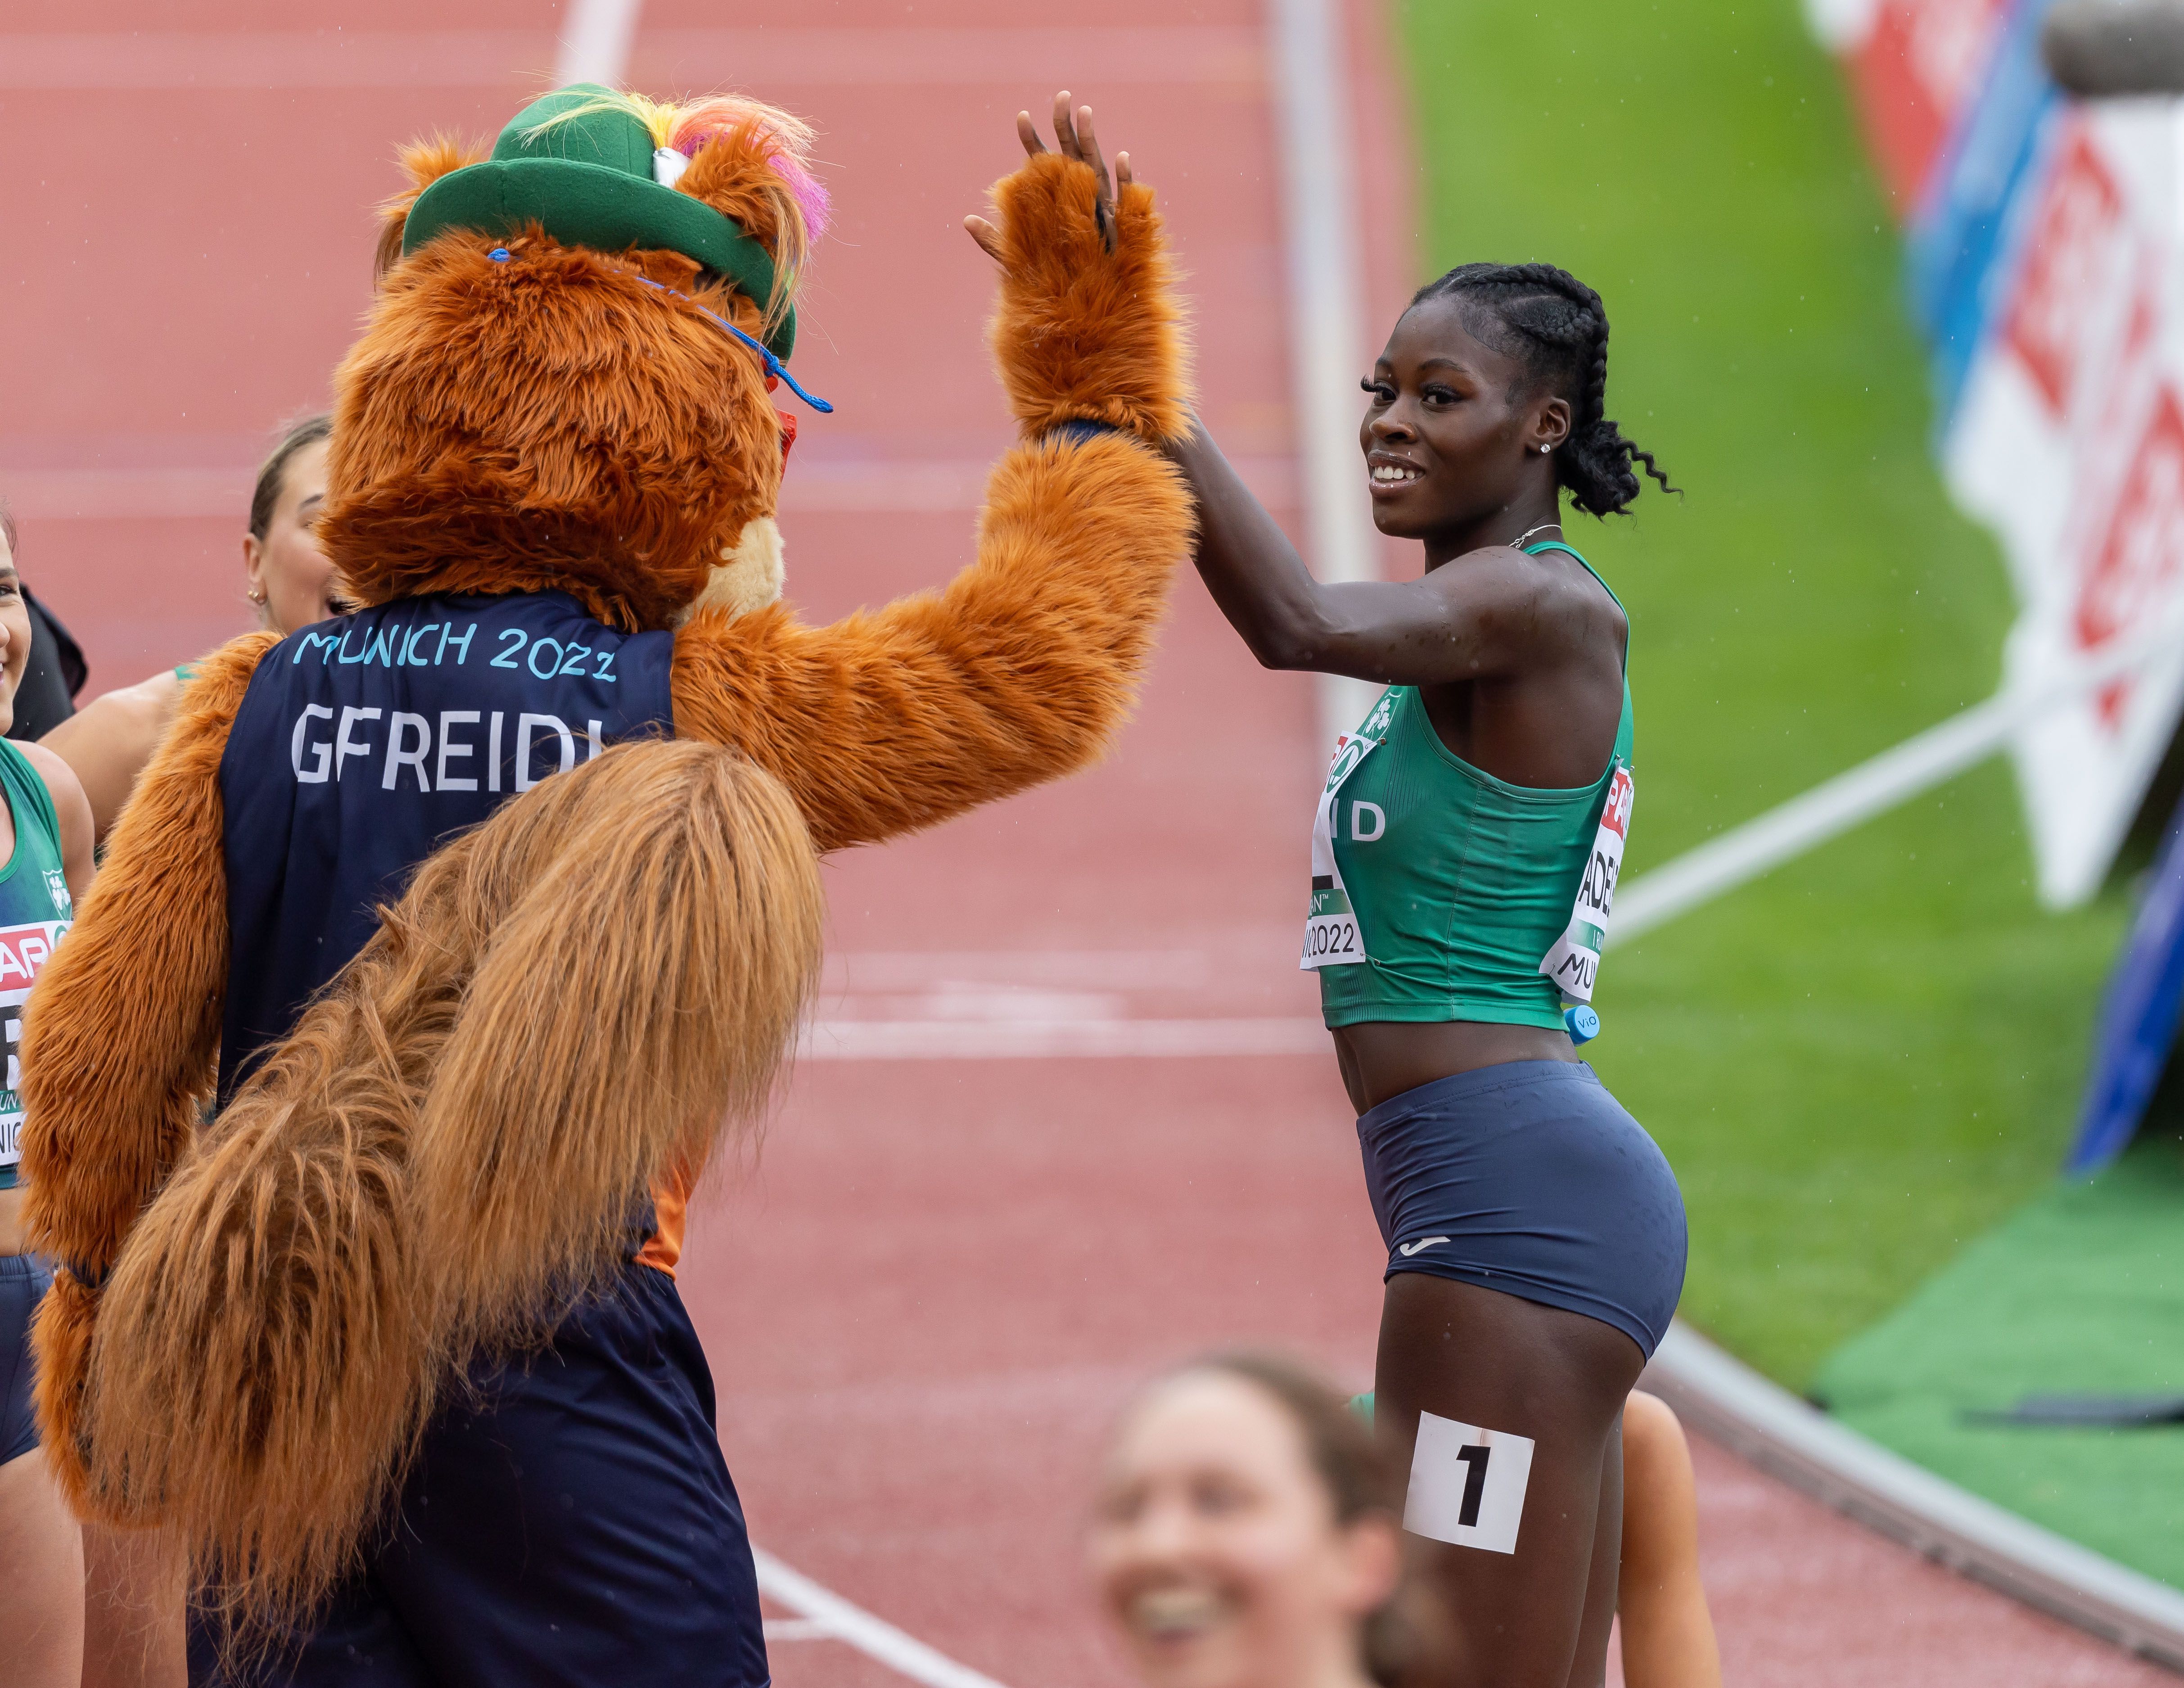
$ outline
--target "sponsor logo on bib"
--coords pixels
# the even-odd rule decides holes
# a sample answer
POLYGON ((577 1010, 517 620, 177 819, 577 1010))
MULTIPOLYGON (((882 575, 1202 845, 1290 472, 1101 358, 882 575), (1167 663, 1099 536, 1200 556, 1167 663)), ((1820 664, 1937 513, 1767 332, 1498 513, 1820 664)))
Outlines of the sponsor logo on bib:
MULTIPOLYGON (((20 1048, 23 1007, 42 969, 70 925, 65 919, 0 929, 0 1043, 4 1045, 6 1060, 5 1088, 0 1091, 0 1168, 14 1168, 20 1160, 20 1137, 24 1115, 20 1093, 20 1048)), ((64 909, 70 907, 64 883, 55 903, 64 909)))

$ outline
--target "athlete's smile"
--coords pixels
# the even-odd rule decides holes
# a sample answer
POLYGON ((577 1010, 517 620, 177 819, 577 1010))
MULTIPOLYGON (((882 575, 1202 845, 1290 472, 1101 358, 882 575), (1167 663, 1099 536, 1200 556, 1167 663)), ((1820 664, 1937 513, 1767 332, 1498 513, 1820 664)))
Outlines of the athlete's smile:
POLYGON ((1366 454, 1370 491, 1376 499, 1384 499, 1399 494, 1425 478, 1424 467, 1412 460, 1384 450, 1376 450, 1366 454))

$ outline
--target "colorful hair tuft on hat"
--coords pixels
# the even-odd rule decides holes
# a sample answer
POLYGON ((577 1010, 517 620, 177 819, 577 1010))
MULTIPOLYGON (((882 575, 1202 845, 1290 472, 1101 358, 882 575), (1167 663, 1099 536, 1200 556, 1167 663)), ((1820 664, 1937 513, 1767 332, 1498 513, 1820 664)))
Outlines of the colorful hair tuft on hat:
POLYGON ((767 330, 777 326, 794 297, 811 245, 827 232, 831 209, 827 191, 809 169, 808 156, 816 133, 807 122, 777 107, 742 96, 717 94, 686 103, 657 101, 631 90, 604 90, 582 103, 564 109, 524 131, 526 141, 559 126, 608 111, 624 112, 643 123, 657 148, 671 149, 691 159, 709 143, 725 137, 755 142, 770 171, 781 180, 777 195, 779 237, 772 296, 761 302, 767 330))
POLYGON ((762 137, 769 165, 784 181, 800 215, 808 242, 822 238, 830 223, 831 204, 827 189, 810 170, 807 159, 816 135, 808 123, 778 108, 738 96, 716 95, 685 105, 660 108, 672 120, 666 144, 690 158, 716 135, 739 131, 762 137))

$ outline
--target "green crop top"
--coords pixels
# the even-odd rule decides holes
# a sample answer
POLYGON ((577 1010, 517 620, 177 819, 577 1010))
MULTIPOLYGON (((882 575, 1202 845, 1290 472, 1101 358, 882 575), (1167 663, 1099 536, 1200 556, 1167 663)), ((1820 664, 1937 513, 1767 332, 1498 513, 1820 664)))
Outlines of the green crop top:
MULTIPOLYGON (((1324 1020, 1330 1028, 1368 1021, 1485 1021, 1563 1029, 1564 989, 1540 970, 1552 951, 1585 970, 1596 965, 1599 931, 1577 923, 1580 892, 1597 897, 1602 929, 1627 819, 1635 721, 1626 674, 1622 713, 1607 767, 1594 784, 1577 789, 1532 789, 1500 780, 1451 754, 1437 735, 1414 686, 1390 687, 1357 730, 1340 741, 1314 822, 1312 907, 1301 965, 1319 972, 1324 1020), (1604 815, 1617 835, 1610 862, 1599 858, 1604 815)), ((1571 546, 1550 541, 1526 551, 1563 550, 1600 578, 1571 546)), ((1590 970, 1568 995, 1590 998, 1590 970)))

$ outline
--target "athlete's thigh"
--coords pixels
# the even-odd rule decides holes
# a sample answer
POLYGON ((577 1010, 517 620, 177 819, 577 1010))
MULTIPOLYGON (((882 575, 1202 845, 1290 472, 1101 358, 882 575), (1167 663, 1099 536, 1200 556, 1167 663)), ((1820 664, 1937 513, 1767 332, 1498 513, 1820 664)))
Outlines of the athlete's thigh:
POLYGON ((1565 1688, 1586 1608, 1607 1445, 1623 1402, 1644 1364, 1638 1345, 1616 1327, 1578 1314, 1429 1274, 1400 1272, 1387 1282, 1376 1378, 1376 1422, 1393 1440, 1412 1478, 1407 1528, 1429 1524, 1442 1540, 1429 1554, 1464 1638, 1476 1679, 1459 1688, 1565 1688), (1465 1453, 1461 1426, 1488 1433, 1486 1451, 1465 1453), (1507 1508, 1514 1522, 1513 1541, 1486 1531, 1507 1508), (1428 1425, 1421 1449, 1422 1413, 1447 1423, 1428 1425))
POLYGON ((46 1464, 42 1451, 34 1448, 0 1465, 0 1622, 6 1630, 6 1651, 12 1658, 4 1680, 13 1688, 76 1688, 81 1668, 83 1565, 78 1527, 46 1464))
POLYGON ((1619 1596, 1624 1486, 1621 1422, 1619 1417, 1604 1449, 1591 1562, 1574 1657, 1568 1680, 1568 1688, 1602 1688, 1619 1596))

